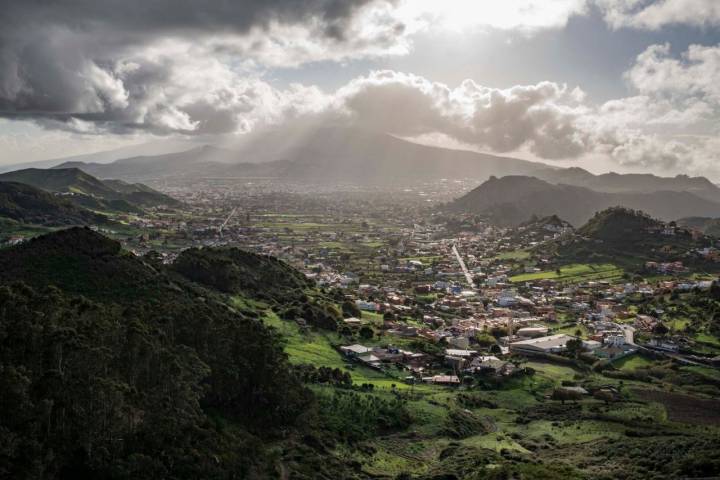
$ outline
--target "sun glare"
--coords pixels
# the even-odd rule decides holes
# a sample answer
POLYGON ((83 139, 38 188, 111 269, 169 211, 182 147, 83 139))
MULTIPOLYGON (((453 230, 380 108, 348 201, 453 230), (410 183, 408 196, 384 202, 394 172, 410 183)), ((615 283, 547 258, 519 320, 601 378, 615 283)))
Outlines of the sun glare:
POLYGON ((476 27, 485 27, 501 29, 522 28, 532 29, 552 27, 565 24, 570 16, 581 12, 585 7, 584 0, 500 0, 407 0, 400 8, 406 19, 412 21, 425 21, 429 26, 446 30, 461 31, 476 27))

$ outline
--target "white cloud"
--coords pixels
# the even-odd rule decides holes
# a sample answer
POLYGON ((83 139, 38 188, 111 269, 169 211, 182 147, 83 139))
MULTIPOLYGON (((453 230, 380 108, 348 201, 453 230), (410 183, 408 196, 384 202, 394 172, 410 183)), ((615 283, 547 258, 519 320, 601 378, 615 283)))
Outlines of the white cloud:
POLYGON ((525 147, 542 158, 565 158, 578 155, 586 149, 587 134, 575 128, 574 119, 584 112, 583 96, 580 90, 550 82, 500 89, 484 87, 468 79, 455 89, 414 75, 390 71, 376 71, 367 76, 356 79, 337 93, 338 101, 353 123, 403 136, 415 136, 433 133, 443 133, 466 143, 500 152, 509 152, 525 147))
POLYGON ((682 24, 700 27, 720 26, 720 2, 714 0, 595 0, 603 12, 607 22, 614 28, 628 27, 652 30, 657 30, 667 25, 682 24))

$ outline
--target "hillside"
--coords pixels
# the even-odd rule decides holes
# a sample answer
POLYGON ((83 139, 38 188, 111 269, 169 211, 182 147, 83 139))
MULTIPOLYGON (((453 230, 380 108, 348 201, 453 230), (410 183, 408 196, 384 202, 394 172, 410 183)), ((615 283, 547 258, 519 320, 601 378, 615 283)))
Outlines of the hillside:
POLYGON ((281 429, 288 429, 309 406, 310 395, 293 375, 276 336, 257 319, 262 313, 248 306, 240 310, 230 308, 223 297, 121 250, 119 244, 87 229, 74 228, 36 238, 18 246, 0 251, 0 327, 0 387, 4 393, 0 407, 2 451, 1 476, 11 478, 206 478, 229 478, 230 472, 242 479, 256 474, 265 479, 275 467, 262 443, 281 429))
POLYGON ((107 223, 106 217, 94 213, 77 206, 63 198, 59 197, 25 184, 12 182, 0 182, 0 217, 7 218, 24 224, 54 226, 85 225, 107 223))
POLYGON ((569 240, 564 238, 561 242, 552 242, 538 247, 537 254, 553 257, 559 264, 578 263, 612 263, 631 269, 641 269, 647 261, 661 262, 681 261, 687 266, 706 271, 717 271, 720 266, 711 261, 706 261, 696 254, 697 250, 710 246, 712 242, 708 237, 694 237, 689 231, 658 220, 643 212, 620 207, 614 207, 596 213, 586 224, 576 230, 576 234, 569 240))
POLYGON ((678 219, 677 223, 681 226, 700 231, 706 235, 716 237, 720 237, 720 218, 700 217, 696 217, 686 217, 678 219))
POLYGON ((720 203, 716 203, 687 192, 663 191, 648 193, 611 193, 595 191, 587 188, 561 184, 556 185, 534 177, 520 176, 509 176, 501 178, 492 178, 473 190, 449 204, 447 208, 452 211, 479 214, 500 225, 519 225, 533 216, 543 217, 551 215, 557 215, 577 226, 589 220, 595 212, 614 206, 619 206, 646 211, 651 215, 667 221, 702 212, 707 215, 720 214, 720 203))
POLYGON ((41 169, 32 168, 0 174, 0 181, 9 181, 23 183, 49 192, 66 194, 72 202, 90 209, 130 212, 138 212, 144 207, 163 205, 177 206, 179 202, 172 198, 141 184, 131 184, 119 181, 103 181, 77 168, 67 168, 41 169))

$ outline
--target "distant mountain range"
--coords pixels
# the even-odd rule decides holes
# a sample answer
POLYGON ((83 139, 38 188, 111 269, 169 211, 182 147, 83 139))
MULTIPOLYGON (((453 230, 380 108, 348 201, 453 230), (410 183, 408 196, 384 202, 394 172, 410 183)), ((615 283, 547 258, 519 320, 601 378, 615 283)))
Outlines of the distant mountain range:
POLYGON ((278 128, 243 136, 235 143, 221 148, 207 145, 178 152, 122 158, 108 163, 108 158, 116 158, 117 151, 94 154, 56 162, 55 169, 77 169, 101 179, 113 178, 133 182, 163 179, 238 178, 266 177, 311 184, 350 184, 364 186, 389 186, 433 182, 443 179, 458 179, 483 182, 492 177, 525 176, 546 182, 535 186, 500 184, 498 191, 471 206, 464 200, 457 202, 476 211, 483 211, 490 207, 511 224, 527 220, 530 214, 547 215, 557 213, 578 225, 599 209, 618 204, 643 209, 664 219, 693 215, 711 216, 720 215, 715 205, 720 202, 720 189, 706 178, 684 176, 664 177, 648 174, 626 174, 610 173, 595 175, 581 168, 558 168, 537 162, 417 144, 385 134, 354 128, 339 127, 295 126, 278 128), (519 188, 517 192, 506 187, 519 188))
MULTIPOLYGON (((507 176, 502 178, 493 177, 478 187, 446 206, 450 211, 480 214, 499 225, 518 225, 534 216, 557 215, 577 226, 583 224, 592 217, 595 212, 614 206, 621 206, 644 211, 655 217, 668 221, 693 215, 708 216, 720 216, 720 204, 696 193, 670 190, 660 191, 620 192, 612 193, 571 185, 555 184, 530 176, 507 176)), ((709 194, 712 190, 708 188, 703 191, 709 194)), ((655 177, 650 181, 657 182, 659 177, 655 177)))
POLYGON ((1 181, 0 186, 0 219, 9 219, 15 222, 26 224, 49 226, 80 225, 98 224, 108 222, 105 217, 78 206, 65 199, 29 185, 21 183, 1 181))
POLYGON ((0 174, 0 182, 16 182, 32 186, 45 191, 65 196, 68 200, 79 206, 93 210, 135 213, 141 212, 143 208, 162 205, 177 206, 180 202, 151 188, 141 184, 132 184, 119 180, 101 180, 77 168, 38 169, 32 168, 0 174))
POLYGON ((585 187, 597 191, 611 193, 650 193, 658 191, 683 191, 692 193, 700 197, 720 203, 720 188, 704 177, 690 177, 686 175, 678 175, 674 177, 661 177, 650 174, 619 174, 613 172, 599 175, 595 175, 581 168, 573 167, 565 169, 559 169, 550 173, 541 171, 536 174, 538 178, 554 184, 561 184, 585 187))
POLYGON ((78 168, 100 178, 120 178, 133 181, 173 177, 275 177, 288 180, 312 183, 340 182, 364 185, 387 185, 452 178, 474 178, 480 181, 492 175, 531 174, 541 171, 554 171, 553 167, 538 163, 465 151, 425 146, 399 139, 390 135, 374 133, 357 129, 326 127, 287 137, 280 131, 265 133, 232 150, 206 146, 182 152, 156 156, 141 156, 118 160, 108 164, 80 162, 61 163, 57 168, 78 168))

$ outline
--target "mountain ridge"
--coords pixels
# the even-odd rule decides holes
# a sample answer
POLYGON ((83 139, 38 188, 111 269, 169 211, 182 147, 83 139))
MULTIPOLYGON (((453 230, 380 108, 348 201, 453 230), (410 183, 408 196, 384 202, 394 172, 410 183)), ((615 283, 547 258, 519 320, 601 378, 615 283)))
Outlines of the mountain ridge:
POLYGON ((144 207, 163 205, 178 206, 180 202, 145 185, 128 183, 120 180, 101 180, 79 168, 61 168, 45 169, 29 168, 0 174, 0 181, 9 181, 23 183, 48 192, 66 195, 70 201, 83 207, 95 210, 140 213, 144 207))
POLYGON ((484 215, 496 223, 508 225, 518 225, 534 215, 541 217, 556 215, 577 226, 584 223, 593 216, 595 212, 614 206, 621 206, 645 211, 664 220, 674 220, 692 215, 714 216, 720 214, 720 204, 689 192, 681 191, 658 191, 647 193, 617 193, 599 192, 588 188, 562 184, 554 184, 535 177, 523 176, 508 176, 501 178, 493 177, 474 189, 445 206, 449 211, 472 213, 484 215))

